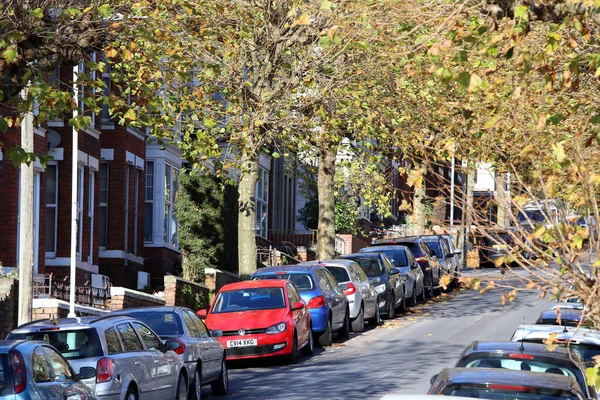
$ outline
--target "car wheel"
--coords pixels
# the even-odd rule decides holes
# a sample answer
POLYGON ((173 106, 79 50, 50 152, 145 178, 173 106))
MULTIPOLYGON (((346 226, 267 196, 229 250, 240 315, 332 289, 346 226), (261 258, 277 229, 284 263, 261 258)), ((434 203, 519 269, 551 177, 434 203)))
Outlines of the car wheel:
POLYGON ((356 333, 358 333, 363 332, 365 327, 364 313, 364 309, 361 305, 361 308, 358 315, 352 322, 352 331, 356 333))
POLYGON ((178 400, 187 400, 188 394, 188 386, 187 381, 183 375, 180 375, 179 379, 178 380, 177 390, 175 398, 178 400))
POLYGON ((339 332, 338 333, 338 337, 341 338, 348 338, 350 334, 350 322, 349 313, 348 309, 346 309, 345 316, 343 324, 343 326, 339 332))
POLYGON ((318 336, 318 342, 321 347, 331 346, 333 338, 332 339, 332 334, 331 319, 329 319, 327 325, 326 330, 318 336))
POLYGON ((429 281, 430 283, 427 289, 426 296, 428 298, 433 298, 434 296, 434 287, 433 272, 431 272, 430 275, 429 281))
POLYGON ((196 368, 194 375, 194 380, 192 383, 192 389, 193 391, 189 393, 189 399, 194 400, 201 400, 202 383, 201 378, 201 364, 199 363, 196 368))
POLYGON ((297 335, 295 331, 293 334, 292 350, 291 352, 287 357, 287 363, 290 364, 297 364, 298 360, 298 344, 297 335))
POLYGON ((414 285, 412 291, 412 295, 408 302, 408 306, 411 307, 415 307, 417 304, 417 300, 416 285, 414 285))
POLYGON ((405 313, 407 310, 406 298, 406 294, 405 291, 403 291, 402 300, 399 306, 398 305, 397 313, 405 313))
POLYGON ((222 363, 222 368, 221 373, 217 381, 216 381, 211 384, 212 394, 219 396, 226 395, 228 390, 228 371, 226 362, 224 357, 222 363))
POLYGON ((425 286, 425 282, 423 282, 423 287, 421 292, 418 296, 418 301, 423 302, 426 300, 426 296, 427 286, 425 286))
POLYGON ((395 298, 393 295, 392 298, 390 302, 389 303, 388 308, 387 319, 393 319, 396 317, 395 312, 395 298))
POLYGON ((305 356, 309 356, 313 355, 314 351, 314 341, 312 333, 312 331, 310 331, 308 337, 308 342, 302 349, 302 354, 305 356))
POLYGON ((374 317, 368 320, 369 325, 376 326, 380 325, 381 319, 379 308, 379 297, 375 305, 375 313, 374 317))
POLYGON ((138 400, 137 393, 135 389, 130 386, 127 391, 125 395, 125 400, 138 400))

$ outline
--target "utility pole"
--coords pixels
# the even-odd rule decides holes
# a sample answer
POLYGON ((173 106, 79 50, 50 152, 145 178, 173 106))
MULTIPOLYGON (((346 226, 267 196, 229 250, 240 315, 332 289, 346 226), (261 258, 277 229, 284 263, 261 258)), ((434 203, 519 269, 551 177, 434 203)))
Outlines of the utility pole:
MULTIPOLYGON (((19 263, 18 267, 19 283, 18 322, 19 325, 31 321, 32 317, 32 304, 33 292, 32 288, 34 256, 34 167, 35 160, 28 163, 22 163, 20 167, 20 189, 19 242, 19 263)), ((21 148, 28 153, 34 153, 33 112, 30 110, 22 115, 21 128, 21 148)), ((28 95, 28 88, 22 90, 22 96, 25 100, 28 95)))

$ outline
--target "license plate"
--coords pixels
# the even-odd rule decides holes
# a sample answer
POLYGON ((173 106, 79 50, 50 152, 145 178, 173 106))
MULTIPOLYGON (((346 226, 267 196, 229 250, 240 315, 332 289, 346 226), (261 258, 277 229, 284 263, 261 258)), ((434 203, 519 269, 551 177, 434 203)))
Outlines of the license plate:
POLYGON ((257 343, 257 339, 243 339, 241 340, 231 340, 227 341, 227 346, 228 348, 237 347, 242 347, 255 346, 259 343, 257 343))

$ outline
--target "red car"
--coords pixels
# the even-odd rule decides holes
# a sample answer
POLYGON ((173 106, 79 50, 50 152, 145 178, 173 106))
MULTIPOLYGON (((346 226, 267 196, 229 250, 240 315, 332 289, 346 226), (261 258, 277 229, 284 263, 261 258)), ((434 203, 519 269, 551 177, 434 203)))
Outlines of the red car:
POLYGON ((311 331, 311 320, 309 311, 294 285, 286 280, 267 280, 247 281, 225 285, 218 293, 208 313, 202 309, 197 314, 201 316, 206 315, 206 325, 212 330, 222 331, 223 335, 218 338, 226 350, 227 360, 234 360, 263 357, 286 356, 289 363, 297 363, 300 350, 305 355, 311 355, 314 349, 311 331))

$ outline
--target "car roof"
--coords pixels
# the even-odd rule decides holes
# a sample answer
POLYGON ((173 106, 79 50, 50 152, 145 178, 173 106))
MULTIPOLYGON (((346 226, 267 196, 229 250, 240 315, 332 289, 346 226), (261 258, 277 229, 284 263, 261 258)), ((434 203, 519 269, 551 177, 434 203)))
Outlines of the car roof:
MULTIPOLYGON (((580 309, 575 308, 561 307, 560 310, 561 320, 576 321, 580 320, 584 311, 580 309)), ((546 319, 558 319, 558 314, 555 308, 549 310, 543 311, 540 315, 541 318, 546 319)))
POLYGON ((250 280, 232 283, 223 286, 220 290, 220 292, 234 290, 246 289, 263 288, 281 287, 285 287, 289 281, 282 279, 261 279, 259 280, 250 280))
POLYGON ((304 272, 311 272, 319 268, 323 268, 319 261, 312 261, 310 262, 305 262, 293 265, 279 266, 273 266, 261 268, 257 270, 254 274, 258 275, 261 274, 279 272, 299 273, 304 272))
POLYGON ((420 237, 399 237, 401 238, 383 239, 379 239, 375 240, 372 244, 374 246, 389 245, 393 245, 397 243, 399 244, 405 242, 415 242, 424 241, 424 239, 420 237))
POLYGON ((569 358, 570 354, 568 350, 559 346, 552 351, 549 350, 547 345, 536 343, 523 343, 516 341, 504 341, 500 342, 484 341, 476 341, 469 344, 465 349, 463 353, 464 356, 477 353, 500 353, 504 352, 519 353, 533 355, 556 357, 565 358, 563 357, 569 358))
POLYGON ((600 346, 600 332, 596 330, 580 327, 569 327, 557 325, 543 325, 523 325, 519 326, 513 335, 512 341, 526 340, 542 340, 547 339, 552 333, 557 333, 556 340, 567 341, 571 341, 575 343, 579 343, 600 346))
MULTIPOLYGON (((370 251, 358 253, 347 254, 338 256, 339 259, 347 259, 354 260, 352 259, 373 258, 381 258, 379 257, 384 256, 388 257, 383 253, 381 251, 381 247, 384 247, 382 246, 378 247, 377 248, 378 251, 370 251)), ((363 249, 372 249, 368 247, 367 247, 363 249)))
POLYGON ((140 307, 135 307, 122 309, 120 310, 112 311, 110 315, 114 314, 125 315, 129 313, 142 311, 149 312, 159 311, 162 312, 173 312, 178 309, 189 309, 188 307, 180 306, 149 306, 147 307, 144 306, 140 307))
POLYGON ((355 261, 347 259, 334 259, 332 260, 325 260, 321 261, 321 264, 326 267, 331 266, 342 267, 347 268, 355 264, 355 261))
POLYGON ((85 328, 104 320, 115 318, 127 319, 132 319, 130 316, 110 313, 102 316, 89 316, 73 318, 61 318, 53 320, 47 319, 31 321, 20 326, 13 330, 14 333, 35 332, 45 330, 54 330, 66 328, 66 329, 73 328, 85 328))
POLYGON ((364 250, 365 253, 370 252, 377 252, 381 253, 385 250, 401 250, 410 251, 407 246, 401 245, 396 245, 390 244, 392 245, 383 245, 368 247, 361 249, 361 254, 364 250))
POLYGON ((570 377, 556 374, 525 371, 512 370, 497 368, 445 368, 441 374, 442 378, 450 383, 481 384, 515 385, 537 388, 559 390, 567 390, 578 389, 578 385, 574 379, 570 377))

